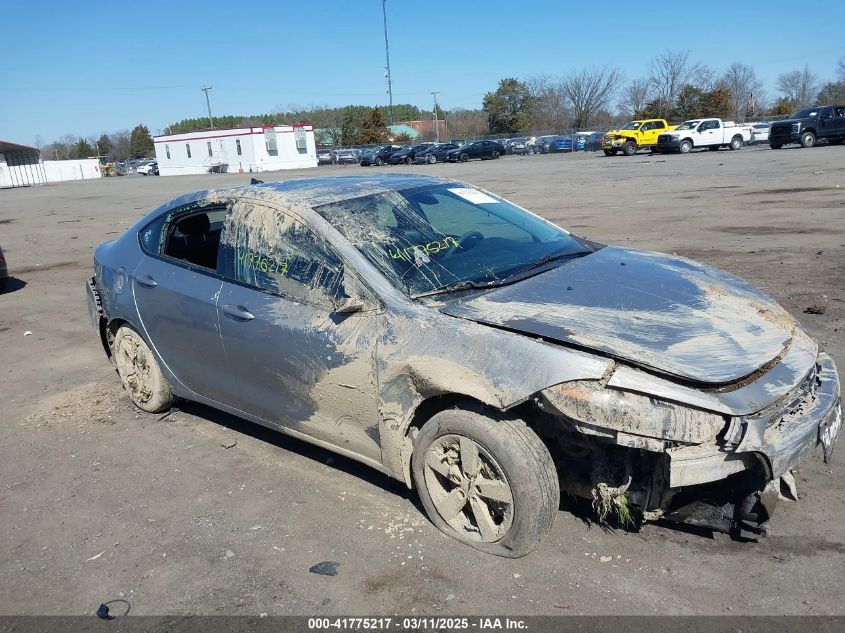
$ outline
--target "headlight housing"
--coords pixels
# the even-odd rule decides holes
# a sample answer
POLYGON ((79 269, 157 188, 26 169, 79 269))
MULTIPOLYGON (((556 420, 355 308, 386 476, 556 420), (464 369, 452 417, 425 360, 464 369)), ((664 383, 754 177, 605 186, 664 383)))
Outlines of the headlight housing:
POLYGON ((727 423, 724 417, 718 414, 677 404, 640 394, 603 387, 598 381, 574 381, 549 387, 541 392, 542 396, 553 409, 575 422, 623 433, 691 444, 699 444, 713 441, 727 423))

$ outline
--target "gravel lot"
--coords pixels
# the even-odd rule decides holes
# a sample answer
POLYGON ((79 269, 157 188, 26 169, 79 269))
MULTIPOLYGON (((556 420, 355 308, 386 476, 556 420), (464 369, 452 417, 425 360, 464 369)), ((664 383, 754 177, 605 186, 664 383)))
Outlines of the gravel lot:
MULTIPOLYGON (((127 177, 0 191, 0 236, 14 280, 0 299, 0 367, 3 373, 0 469, 0 614, 87 614, 105 600, 124 596, 135 614, 429 614, 845 614, 842 579, 845 562, 845 457, 824 466, 819 451, 796 475, 801 501, 781 504, 766 541, 745 545, 708 532, 648 524, 637 533, 604 530, 590 521, 588 512, 565 501, 551 533, 534 553, 520 560, 496 559, 445 538, 422 514, 415 496, 398 483, 359 464, 202 406, 190 405, 164 419, 136 411, 123 391, 87 319, 84 290, 94 245, 111 238, 160 203, 185 192, 249 181, 249 173, 161 178, 127 177), (335 578, 308 573, 310 566, 328 560, 340 562, 335 578)), ((530 156, 464 164, 390 168, 453 177, 486 187, 574 231, 597 240, 684 255, 719 266, 760 286, 790 310, 845 370, 845 148, 823 146, 810 150, 761 148, 664 156, 606 157, 599 155, 530 156), (804 314, 808 306, 823 307, 823 314, 804 314)), ((313 170, 262 175, 265 180, 369 172, 376 168, 323 167, 313 170)))

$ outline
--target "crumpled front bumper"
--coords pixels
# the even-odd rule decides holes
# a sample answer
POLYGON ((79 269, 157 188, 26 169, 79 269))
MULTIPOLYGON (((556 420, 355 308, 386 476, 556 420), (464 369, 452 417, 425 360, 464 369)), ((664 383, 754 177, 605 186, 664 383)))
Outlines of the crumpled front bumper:
POLYGON ((817 358, 817 385, 811 402, 807 402, 798 415, 786 416, 778 421, 759 420, 747 423, 742 440, 735 450, 730 451, 714 447, 692 446, 669 450, 669 488, 676 488, 718 481, 758 465, 761 459, 766 467, 766 481, 778 479, 805 460, 818 445, 822 444, 826 461, 830 460, 842 422, 841 391, 837 369, 829 355, 822 353, 817 358))

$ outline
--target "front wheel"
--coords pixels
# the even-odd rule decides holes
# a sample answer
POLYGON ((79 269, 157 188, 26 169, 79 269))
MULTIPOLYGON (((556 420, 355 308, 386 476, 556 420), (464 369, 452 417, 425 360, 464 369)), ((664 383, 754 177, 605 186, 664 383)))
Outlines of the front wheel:
POLYGON ((614 156, 617 154, 617 150, 610 150, 604 149, 606 150, 603 150, 605 155, 608 156, 614 156))
POLYGON ((813 147, 815 144, 816 138, 813 133, 808 131, 802 134, 800 138, 800 143, 802 147, 807 148, 813 147))
POLYGON ((121 326, 116 332, 112 345, 112 351, 118 373, 133 402, 142 410, 153 413, 169 409, 176 402, 169 385, 154 355, 141 336, 128 326, 121 326))
POLYGON ((433 155, 429 155, 427 158, 427 163, 430 164, 434 164, 437 162, 437 158, 433 155))
POLYGON ((637 144, 632 141, 629 141, 624 144, 622 149, 624 154, 627 156, 633 156, 637 151, 637 144))
POLYGON ((449 408, 433 416, 422 428, 416 439, 412 459, 414 482, 429 518, 443 532, 463 543, 487 553, 513 558, 521 557, 533 550, 551 528, 558 508, 560 496, 557 472, 548 450, 535 433, 520 420, 495 418, 478 412, 449 408))
POLYGON ((411 157, 407 157, 405 160, 405 162, 408 166, 409 165, 413 164, 413 160, 411 157))
POLYGON ((737 135, 731 139, 730 146, 729 144, 729 149, 734 151, 741 149, 743 145, 743 141, 742 137, 737 135))
POLYGON ((384 164, 382 159, 379 157, 377 158, 376 158, 374 163, 376 167, 377 166, 381 166, 384 164))
POLYGON ((498 151, 493 151, 493 152, 491 156, 492 159, 498 159, 500 155, 498 151))
POLYGON ((692 150, 693 146, 692 142, 688 140, 685 140, 680 143, 679 149, 680 153, 684 154, 688 153, 692 150))
POLYGON ((466 153, 462 153, 460 156, 460 161, 463 162, 467 162, 469 158, 468 154, 466 153))

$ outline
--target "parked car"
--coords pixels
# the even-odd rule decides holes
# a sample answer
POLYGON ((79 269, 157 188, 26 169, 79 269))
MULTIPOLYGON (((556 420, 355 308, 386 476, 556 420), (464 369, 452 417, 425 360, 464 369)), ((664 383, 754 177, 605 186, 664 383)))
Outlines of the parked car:
POLYGON ((845 139, 845 106, 817 106, 800 110, 794 114, 787 120, 772 123, 769 134, 769 144, 772 149, 779 149, 786 144, 800 144, 803 148, 812 147, 820 139, 827 139, 829 144, 838 145, 842 144, 845 139))
POLYGON ((556 137, 556 135, 544 135, 538 137, 534 140, 533 144, 529 144, 529 154, 544 154, 548 153, 548 146, 550 141, 556 137))
POLYGON ((415 153, 414 164, 433 164, 439 162, 443 162, 447 160, 446 156, 451 151, 458 148, 460 146, 453 143, 440 143, 429 147, 423 151, 415 153))
POLYGON ((340 164, 359 164, 361 159, 361 154, 359 150, 355 149, 338 149, 335 154, 335 163, 340 164))
POLYGON ((685 121, 679 125, 671 132, 660 134, 657 139, 656 150, 661 153, 672 152, 687 153, 696 148, 705 148, 715 151, 722 147, 727 147, 732 150, 738 150, 751 140, 751 126, 740 126, 731 121, 724 121, 718 118, 704 118, 685 121))
POLYGON ((547 153, 556 153, 573 152, 573 137, 570 135, 553 136, 549 141, 547 147, 547 153))
MULTIPOLYGON (((601 512, 689 522, 746 536, 760 537, 791 474, 820 443, 828 460, 841 425, 840 389, 836 365, 790 314, 757 288, 718 269, 683 258, 590 242, 473 185, 407 174, 301 179, 186 194, 160 207, 94 251, 94 275, 87 282, 88 309, 101 346, 112 359, 128 396, 143 412, 162 412, 184 397, 333 450, 364 463, 416 489, 432 523, 454 539, 488 553, 512 557, 526 555, 550 529, 559 508, 560 492, 589 498, 601 512)), ((143 459, 129 450, 121 459, 143 459)))
POLYGON ((604 132, 594 132, 587 137, 584 149, 591 152, 594 151, 601 151, 603 148, 603 142, 604 132))
POLYGON ((614 155, 620 151, 627 156, 635 155, 640 148, 655 148, 659 134, 675 130, 675 126, 671 126, 663 119, 648 119, 644 120, 631 121, 619 130, 611 130, 604 135, 603 149, 605 154, 609 156, 614 155))
POLYGON ((575 146, 575 151, 585 151, 586 147, 587 141, 590 137, 594 133, 590 131, 586 131, 582 132, 577 132, 573 134, 573 138, 575 146))
POLYGON ((465 144, 456 149, 450 151, 446 156, 447 160, 453 162, 464 162, 470 159, 476 158, 484 160, 489 159, 496 159, 505 153, 503 145, 499 141, 481 140, 465 144))
POLYGON ((318 165, 323 165, 334 164, 335 149, 329 148, 321 148, 317 150, 317 155, 318 165))
POLYGON ((518 137, 516 138, 508 139, 504 145, 507 154, 512 154, 523 155, 527 154, 529 150, 528 146, 529 138, 527 137, 518 137))
POLYGON ((7 264, 2 246, 0 246, 0 290, 5 289, 8 279, 8 269, 7 264))
POLYGON ((372 148, 369 150, 362 153, 360 161, 360 165, 365 166, 373 165, 378 166, 382 166, 388 162, 392 154, 403 148, 399 145, 386 145, 380 147, 372 148))
POLYGON ((752 133, 751 134, 751 144, 767 143, 769 138, 769 134, 771 123, 765 122, 760 122, 751 124, 752 133))
POLYGON ((150 175, 159 175, 158 166, 157 162, 153 161, 140 165, 137 169, 137 173, 145 176, 150 175))
POLYGON ((417 153, 423 152, 437 143, 426 142, 411 146, 407 146, 392 154, 388 162, 393 165, 402 164, 412 164, 417 153))

